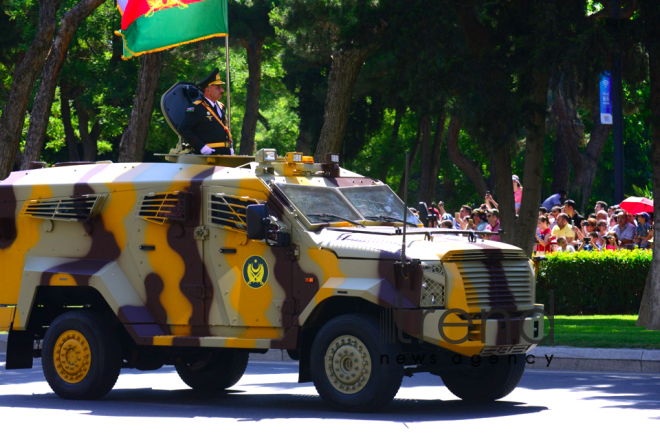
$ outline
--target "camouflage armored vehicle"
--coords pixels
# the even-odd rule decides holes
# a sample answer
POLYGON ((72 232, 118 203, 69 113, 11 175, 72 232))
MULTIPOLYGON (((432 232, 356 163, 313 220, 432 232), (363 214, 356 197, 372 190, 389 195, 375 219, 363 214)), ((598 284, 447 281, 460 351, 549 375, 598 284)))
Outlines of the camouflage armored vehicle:
POLYGON ((322 164, 295 152, 279 158, 275 150, 259 150, 255 156, 169 156, 178 163, 108 163, 74 164, 14 172, 0 184, 0 269, 4 286, 0 291, 0 332, 9 330, 6 369, 32 368, 33 357, 41 357, 46 379, 57 395, 71 400, 100 398, 112 389, 122 368, 153 370, 172 364, 185 383, 196 390, 222 390, 233 386, 244 374, 250 353, 262 353, 270 349, 286 349, 299 363, 299 382, 313 381, 321 397, 336 408, 363 412, 384 406, 394 398, 404 376, 427 371, 439 376, 453 393, 466 400, 495 400, 512 392, 524 371, 524 356, 543 334, 542 308, 535 306, 534 270, 522 250, 508 245, 438 229, 424 228, 409 211, 407 233, 403 235, 404 204, 387 185, 338 167, 335 155, 322 164))

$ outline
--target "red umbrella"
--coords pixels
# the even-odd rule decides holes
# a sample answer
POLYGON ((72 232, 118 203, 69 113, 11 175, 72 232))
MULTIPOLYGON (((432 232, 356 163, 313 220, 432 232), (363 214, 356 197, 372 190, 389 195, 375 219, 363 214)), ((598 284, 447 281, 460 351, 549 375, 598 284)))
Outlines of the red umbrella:
POLYGON ((632 214, 638 214, 644 212, 654 212, 653 204, 653 200, 643 197, 629 197, 619 204, 620 208, 632 214))

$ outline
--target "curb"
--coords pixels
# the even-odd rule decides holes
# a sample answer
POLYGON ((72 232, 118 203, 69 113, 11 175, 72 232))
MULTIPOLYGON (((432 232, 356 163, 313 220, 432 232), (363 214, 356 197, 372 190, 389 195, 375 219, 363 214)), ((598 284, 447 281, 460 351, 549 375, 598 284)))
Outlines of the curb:
MULTIPOLYGON (((555 347, 537 347, 527 354, 533 356, 528 359, 527 368, 536 369, 557 370, 616 372, 653 373, 660 373, 660 350, 630 349, 612 349, 578 348, 557 346, 555 347)), ((290 358, 285 350, 272 349, 264 354, 250 354, 250 361, 276 361, 296 362, 290 358)), ((0 334, 0 351, 5 351, 7 344, 7 334, 0 334)))
POLYGON ((660 372, 660 350, 628 349, 612 349, 578 348, 559 346, 555 347, 537 347, 529 353, 535 356, 536 362, 526 367, 535 369, 564 370, 630 372, 643 373, 655 373, 660 372), (550 365, 547 364, 550 359, 550 365))

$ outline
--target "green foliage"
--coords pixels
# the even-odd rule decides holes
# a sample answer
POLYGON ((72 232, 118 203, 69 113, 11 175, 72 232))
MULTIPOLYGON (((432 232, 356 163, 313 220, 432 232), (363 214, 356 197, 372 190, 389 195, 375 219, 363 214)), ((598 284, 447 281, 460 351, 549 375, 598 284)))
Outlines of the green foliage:
POLYGON ((610 314, 629 314, 638 312, 652 258, 651 251, 642 250, 591 252, 583 251, 574 253, 564 252, 549 254, 546 259, 540 261, 537 283, 537 302, 546 304, 546 310, 554 308, 553 313, 573 315, 610 314), (554 292, 554 302, 549 298, 554 292))
MULTIPOLYGON (((553 316, 553 340, 548 340, 541 345, 550 345, 576 347, 603 348, 629 348, 660 349, 660 332, 653 330, 649 330, 636 326, 637 315, 605 315, 583 316, 560 316, 553 316)), ((546 316, 544 325, 546 336, 550 330, 550 323, 546 316)))

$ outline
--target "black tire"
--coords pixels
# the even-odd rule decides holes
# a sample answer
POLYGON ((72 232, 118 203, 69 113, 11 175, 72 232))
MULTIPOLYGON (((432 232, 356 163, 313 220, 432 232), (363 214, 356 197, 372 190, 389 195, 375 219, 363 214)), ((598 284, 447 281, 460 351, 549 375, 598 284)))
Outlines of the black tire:
POLYGON ((403 366, 396 362, 396 357, 400 353, 396 345, 382 341, 377 321, 369 315, 347 314, 333 319, 326 323, 317 334, 312 346, 310 363, 312 379, 321 398, 336 409, 358 412, 367 412, 376 410, 385 406, 391 402, 399 390, 403 376, 403 366), (361 358, 360 363, 354 361, 361 358))
POLYGON ((249 352, 237 349, 221 349, 216 351, 210 352, 196 359, 182 362, 175 365, 176 370, 183 382, 195 391, 203 391, 203 392, 224 390, 236 384, 242 377, 247 367, 249 355, 249 352))
POLYGON ((515 355, 510 358, 506 356, 498 357, 497 364, 492 364, 488 357, 481 358, 479 367, 474 367, 469 358, 463 358, 462 368, 458 370, 449 370, 441 373, 442 380, 448 389, 456 396, 464 400, 472 402, 488 402, 503 398, 512 392, 518 384, 525 370, 525 355, 515 355))
POLYGON ((120 372, 122 360, 121 347, 117 336, 102 314, 92 311, 79 310, 64 313, 55 319, 47 330, 43 341, 42 362, 45 378, 54 392, 59 396, 66 399, 85 400, 99 399, 109 393, 115 384, 120 372))

